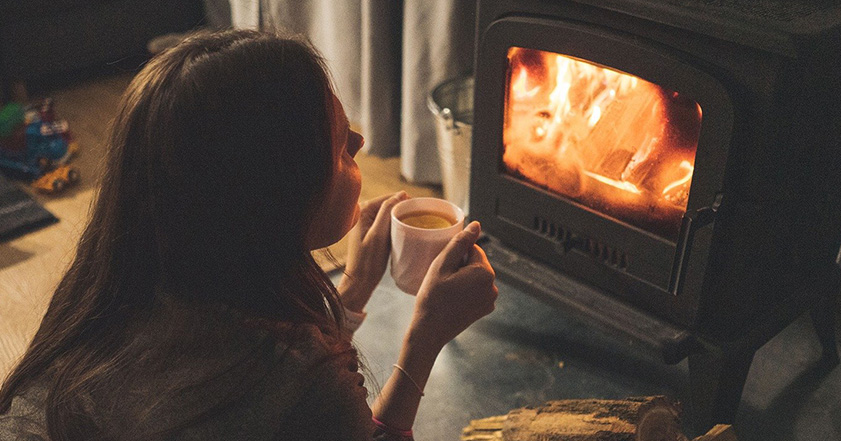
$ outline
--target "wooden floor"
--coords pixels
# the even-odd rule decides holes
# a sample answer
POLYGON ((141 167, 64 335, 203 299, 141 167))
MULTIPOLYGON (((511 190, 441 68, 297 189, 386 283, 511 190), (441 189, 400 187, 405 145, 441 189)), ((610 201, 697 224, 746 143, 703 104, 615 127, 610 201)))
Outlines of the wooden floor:
MULTIPOLYGON (((77 240, 85 226, 102 170, 101 164, 105 154, 105 136, 107 127, 115 112, 121 95, 131 78, 130 73, 93 80, 48 94, 55 99, 57 115, 68 121, 71 131, 80 144, 81 153, 73 162, 83 176, 80 184, 60 195, 54 196, 32 193, 61 222, 6 243, 0 243, 0 378, 4 377, 23 352, 37 329, 56 284, 73 257, 77 240)), ((363 176, 362 200, 403 189, 413 196, 441 196, 438 188, 411 186, 399 176, 399 158, 382 159, 361 153, 356 156, 363 176)), ((341 241, 330 249, 339 262, 344 263, 346 246, 341 241)), ((331 263, 324 260, 323 267, 330 269, 331 263)))

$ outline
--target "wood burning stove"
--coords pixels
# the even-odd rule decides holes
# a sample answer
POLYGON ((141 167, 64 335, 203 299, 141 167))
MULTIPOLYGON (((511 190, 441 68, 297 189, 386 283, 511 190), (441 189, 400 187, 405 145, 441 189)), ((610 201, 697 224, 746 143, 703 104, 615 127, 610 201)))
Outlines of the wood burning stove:
POLYGON ((503 0, 478 2, 470 216, 481 221, 489 237, 485 245, 498 271, 546 298, 584 314, 598 324, 639 338, 661 351, 669 363, 689 357, 695 415, 703 423, 732 421, 754 351, 801 313, 810 307, 828 361, 838 363, 831 304, 839 291, 841 217, 841 7, 827 1, 595 0, 503 0))

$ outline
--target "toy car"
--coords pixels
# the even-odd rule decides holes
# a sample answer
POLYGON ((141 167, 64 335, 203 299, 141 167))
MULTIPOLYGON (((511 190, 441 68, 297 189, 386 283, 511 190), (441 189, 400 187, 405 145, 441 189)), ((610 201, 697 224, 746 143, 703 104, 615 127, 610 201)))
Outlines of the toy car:
POLYGON ((80 175, 77 169, 68 165, 62 165, 44 174, 39 178, 35 180, 31 183, 32 187, 44 192, 51 193, 56 193, 61 191, 67 187, 78 182, 80 175))

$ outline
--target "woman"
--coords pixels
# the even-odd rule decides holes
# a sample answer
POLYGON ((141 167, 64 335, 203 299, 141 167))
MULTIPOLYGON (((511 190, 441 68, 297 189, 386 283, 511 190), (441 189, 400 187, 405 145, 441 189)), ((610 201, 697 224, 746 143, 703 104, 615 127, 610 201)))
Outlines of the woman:
POLYGON ((347 325, 364 319, 363 309, 384 272, 388 256, 389 211, 405 194, 382 197, 359 208, 360 173, 353 159, 364 139, 351 129, 320 58, 312 48, 298 40, 250 31, 230 31, 191 38, 151 61, 130 84, 113 126, 106 172, 92 216, 78 246, 76 257, 58 286, 33 342, 0 391, 0 438, 68 440, 228 439, 408 439, 424 386, 439 350, 466 327, 492 310, 497 293, 492 269, 475 243, 481 229, 475 222, 454 238, 433 264, 422 286, 396 367, 370 410, 347 325), (347 273, 336 289, 309 253, 338 241, 353 228, 347 273))

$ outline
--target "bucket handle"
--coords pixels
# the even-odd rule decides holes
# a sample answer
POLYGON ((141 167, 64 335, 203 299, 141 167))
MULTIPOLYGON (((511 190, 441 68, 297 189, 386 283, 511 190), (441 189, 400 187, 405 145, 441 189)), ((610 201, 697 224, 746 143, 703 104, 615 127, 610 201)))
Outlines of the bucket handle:
POLYGON ((449 130, 453 130, 456 135, 460 135, 460 128, 456 124, 455 118, 450 108, 445 107, 440 110, 440 117, 445 121, 445 127, 449 130))

